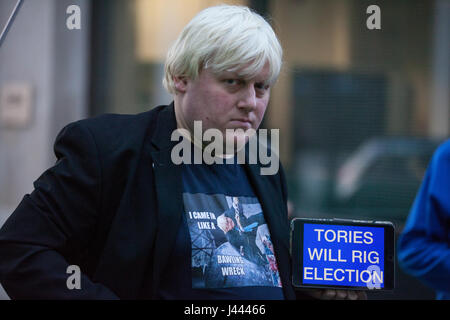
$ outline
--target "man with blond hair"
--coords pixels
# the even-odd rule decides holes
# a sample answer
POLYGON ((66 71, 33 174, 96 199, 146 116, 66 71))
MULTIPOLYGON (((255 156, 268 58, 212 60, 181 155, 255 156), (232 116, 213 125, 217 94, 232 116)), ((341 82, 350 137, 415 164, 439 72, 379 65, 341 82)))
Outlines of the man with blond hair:
MULTIPOLYGON (((68 124, 57 136, 54 149, 58 161, 35 181, 33 193, 26 195, 0 231, 0 281, 11 298, 70 299, 294 299, 300 296, 291 285, 291 267, 289 250, 286 183, 282 168, 271 174, 261 174, 261 164, 237 161, 236 153, 244 151, 250 136, 244 132, 259 128, 268 104, 271 90, 280 72, 282 63, 282 47, 267 20, 245 7, 223 5, 204 9, 190 21, 168 52, 163 83, 175 100, 169 105, 159 106, 147 112, 135 115, 105 115, 68 124), (227 210, 237 210, 238 233, 252 234, 251 239, 265 239, 251 244, 259 257, 257 264, 249 255, 245 243, 238 248, 230 244, 221 228, 219 216, 227 210), (213 130, 227 148, 214 148, 209 156, 218 160, 212 164, 194 162, 174 163, 174 148, 182 139, 189 146, 182 151, 187 158, 204 155, 211 140, 195 133, 195 123, 200 123, 203 130, 213 130), (70 285, 73 270, 79 271, 77 286, 70 285)), ((318 291, 309 294, 318 297, 323 295, 357 298, 352 292, 318 291)))

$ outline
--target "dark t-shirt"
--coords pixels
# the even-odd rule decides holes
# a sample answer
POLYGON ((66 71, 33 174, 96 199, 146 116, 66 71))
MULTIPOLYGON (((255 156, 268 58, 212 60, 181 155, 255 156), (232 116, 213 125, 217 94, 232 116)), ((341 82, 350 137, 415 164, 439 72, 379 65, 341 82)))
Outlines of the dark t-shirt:
POLYGON ((182 181, 184 209, 182 223, 177 233, 176 243, 163 276, 159 290, 159 298, 164 299, 284 299, 281 282, 268 227, 261 206, 252 189, 242 166, 236 164, 199 164, 183 165, 182 181))

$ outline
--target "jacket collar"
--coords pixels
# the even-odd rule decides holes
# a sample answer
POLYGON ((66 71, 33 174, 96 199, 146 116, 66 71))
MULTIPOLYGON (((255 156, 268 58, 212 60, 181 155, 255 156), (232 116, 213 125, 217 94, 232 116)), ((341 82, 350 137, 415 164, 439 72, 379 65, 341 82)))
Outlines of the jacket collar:
POLYGON ((171 136, 173 131, 177 129, 176 119, 175 115, 174 102, 166 107, 164 107, 158 115, 155 132, 151 141, 153 146, 158 150, 170 149, 178 142, 174 141, 171 141, 171 136))

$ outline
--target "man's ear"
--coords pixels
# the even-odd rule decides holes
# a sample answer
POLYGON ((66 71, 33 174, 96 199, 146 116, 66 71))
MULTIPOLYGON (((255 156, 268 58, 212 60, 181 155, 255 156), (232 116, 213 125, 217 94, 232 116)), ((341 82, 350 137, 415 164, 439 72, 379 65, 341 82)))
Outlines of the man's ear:
POLYGON ((186 92, 187 86, 187 78, 183 76, 173 76, 174 86, 177 92, 184 93, 186 92))

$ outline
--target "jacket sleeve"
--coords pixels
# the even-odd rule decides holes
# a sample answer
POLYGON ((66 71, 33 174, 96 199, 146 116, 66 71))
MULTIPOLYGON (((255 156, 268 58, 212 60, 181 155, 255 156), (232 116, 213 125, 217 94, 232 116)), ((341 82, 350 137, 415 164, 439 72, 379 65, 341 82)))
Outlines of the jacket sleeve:
POLYGON ((68 125, 57 136, 54 148, 57 161, 54 166, 44 172, 34 183, 34 191, 30 194, 25 195, 21 202, 0 230, 0 281, 11 299, 117 299, 116 295, 102 284, 94 283, 81 271, 81 289, 69 289, 67 285, 68 279, 71 275, 67 273, 69 265, 81 262, 82 253, 88 246, 100 211, 101 169, 98 152, 91 132, 80 121, 68 125))
POLYGON ((438 291, 450 292, 450 196, 450 140, 439 148, 433 157, 412 208, 403 232, 399 239, 398 250, 398 259, 401 267, 407 272, 421 280, 438 291))

